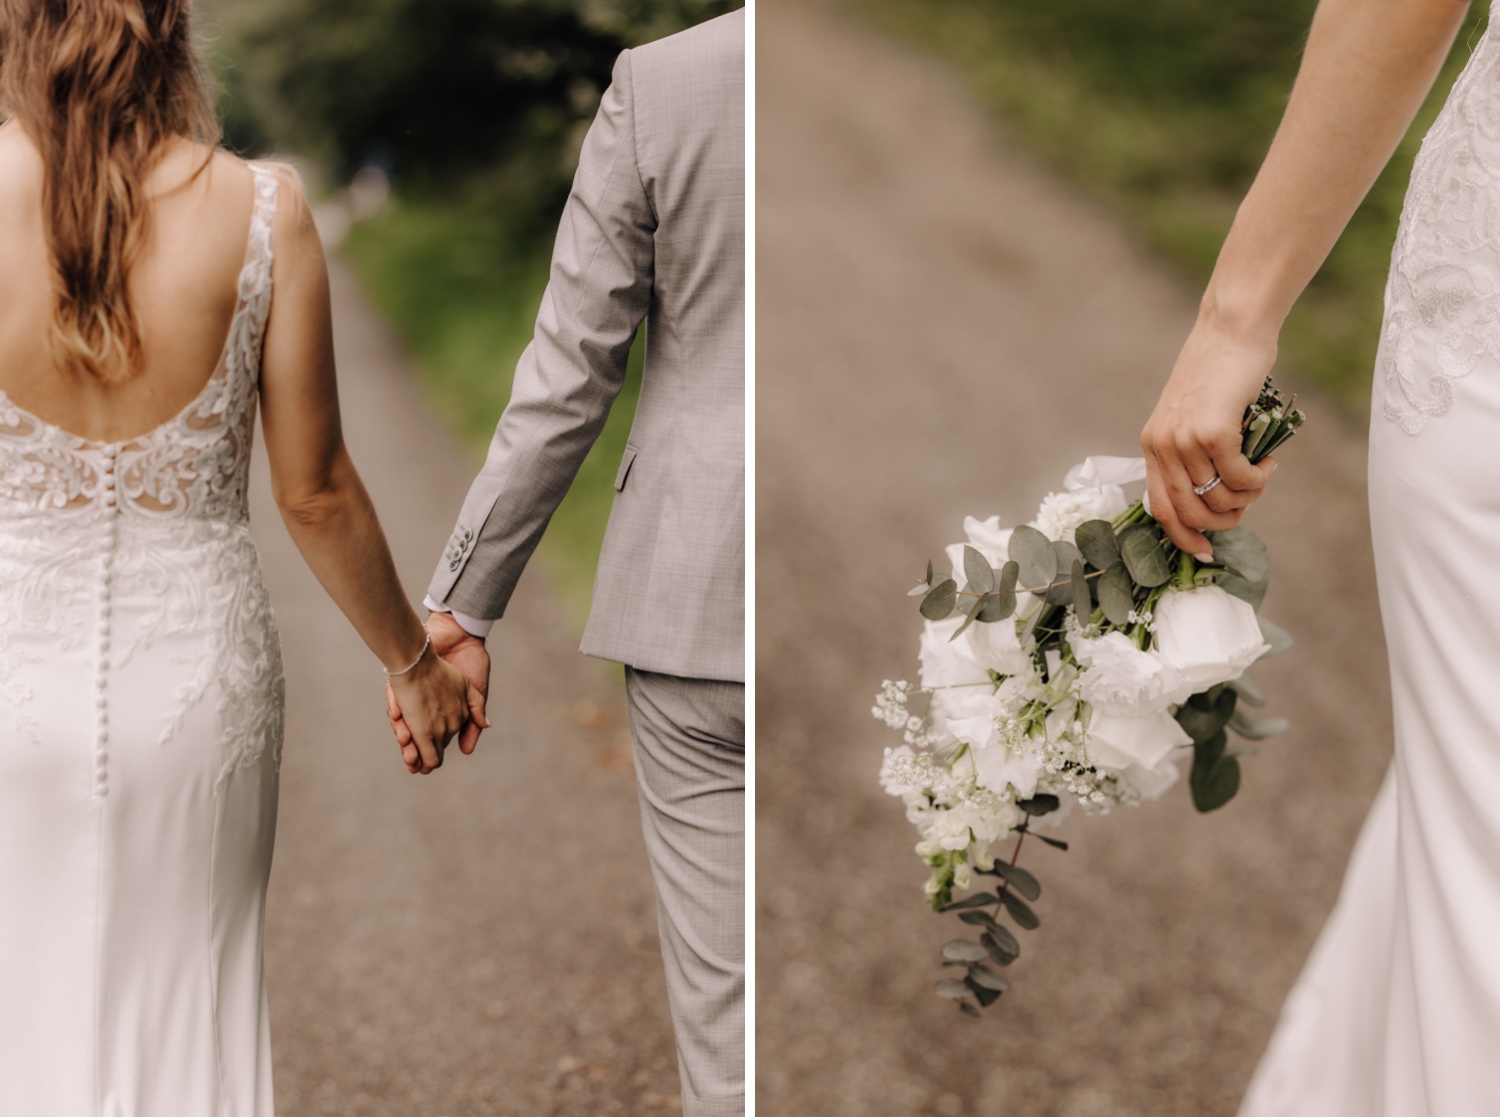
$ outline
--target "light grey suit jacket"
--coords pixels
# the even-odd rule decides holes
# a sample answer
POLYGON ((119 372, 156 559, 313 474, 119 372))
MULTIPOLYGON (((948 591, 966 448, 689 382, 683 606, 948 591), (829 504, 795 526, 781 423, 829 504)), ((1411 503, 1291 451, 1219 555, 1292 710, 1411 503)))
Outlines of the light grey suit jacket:
POLYGON ((582 651, 643 670, 693 678, 744 681, 744 323, 745 317, 744 14, 741 10, 621 55, 587 139, 561 224, 533 341, 519 361, 511 397, 430 587, 431 598, 472 617, 500 618, 527 561, 602 427, 623 382, 631 340, 644 318, 647 346, 639 406, 622 461, 582 651))

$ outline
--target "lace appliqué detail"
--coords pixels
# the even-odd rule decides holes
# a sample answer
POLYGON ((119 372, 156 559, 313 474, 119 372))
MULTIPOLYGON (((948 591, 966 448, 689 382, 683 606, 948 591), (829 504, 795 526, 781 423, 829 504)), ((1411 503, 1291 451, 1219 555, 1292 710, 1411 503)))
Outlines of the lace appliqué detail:
POLYGON ((256 165, 254 202, 246 260, 239 277, 238 301, 220 361, 198 396, 173 419, 126 443, 106 444, 80 438, 19 408, 0 391, 0 701, 17 712, 20 733, 36 741, 35 719, 26 711, 34 695, 24 676, 45 666, 10 637, 20 631, 64 652, 91 640, 101 600, 127 605, 107 666, 114 671, 158 647, 186 647, 168 660, 185 679, 177 689, 175 708, 163 710, 160 742, 170 745, 190 711, 216 690, 221 729, 218 790, 235 770, 257 764, 269 749, 279 769, 284 716, 284 679, 279 640, 256 552, 248 530, 248 474, 256 414, 261 353, 272 297, 272 259, 278 183, 272 172, 256 165), (100 580, 100 548, 112 545, 111 575, 100 580), (110 514, 118 515, 118 534, 112 538, 102 528, 110 514))
POLYGON ((1393 252, 1388 284, 1376 383, 1383 391, 1382 414, 1408 434, 1420 433, 1430 419, 1446 414, 1454 403, 1454 380, 1467 375, 1483 362, 1500 362, 1500 76, 1494 73, 1499 58, 1488 30, 1423 142, 1414 166, 1393 252))

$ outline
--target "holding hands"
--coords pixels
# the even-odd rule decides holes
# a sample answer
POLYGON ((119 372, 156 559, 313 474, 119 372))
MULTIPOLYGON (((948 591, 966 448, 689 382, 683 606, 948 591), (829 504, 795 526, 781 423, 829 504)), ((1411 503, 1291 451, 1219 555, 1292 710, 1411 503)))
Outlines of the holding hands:
POLYGON ((429 619, 430 646, 409 672, 390 674, 386 689, 387 713, 408 770, 414 774, 428 774, 442 765, 445 747, 457 735, 461 751, 472 755, 482 730, 490 727, 485 710, 489 682, 490 658, 483 642, 465 631, 450 615, 435 612, 429 619))

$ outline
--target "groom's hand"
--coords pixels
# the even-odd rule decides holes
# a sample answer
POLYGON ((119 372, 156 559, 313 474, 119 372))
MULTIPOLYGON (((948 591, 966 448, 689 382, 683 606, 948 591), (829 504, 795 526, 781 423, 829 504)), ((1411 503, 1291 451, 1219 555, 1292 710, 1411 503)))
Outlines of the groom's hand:
MULTIPOLYGON (((478 693, 479 701, 471 711, 472 717, 461 733, 458 741, 460 749, 466 755, 473 753, 482 730, 490 725, 485 712, 490 674, 490 658, 483 642, 467 632, 447 613, 433 613, 427 622, 434 650, 440 657, 463 674, 478 693)), ((388 713, 405 762, 411 771, 418 771, 422 764, 410 730, 404 720, 391 688, 387 686, 388 713)))

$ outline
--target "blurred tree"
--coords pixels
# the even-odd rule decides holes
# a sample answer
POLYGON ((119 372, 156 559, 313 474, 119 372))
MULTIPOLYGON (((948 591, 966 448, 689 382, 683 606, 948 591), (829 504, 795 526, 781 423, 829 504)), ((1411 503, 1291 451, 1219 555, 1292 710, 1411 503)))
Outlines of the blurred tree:
POLYGON ((519 156, 552 170, 571 155, 580 123, 591 118, 619 51, 733 9, 733 0, 225 0, 205 0, 207 22, 221 31, 216 66, 226 86, 226 116, 233 141, 252 147, 272 145, 316 159, 338 180, 365 162, 376 162, 424 188, 441 190, 468 175, 519 156))
MULTIPOLYGON (((953 0, 841 0, 844 4, 949 59, 1024 142, 1105 200, 1199 280, 1207 277, 1244 191, 1254 177, 1284 110, 1317 0, 953 0)), ((1293 368, 1314 378, 1356 411, 1365 407, 1381 313, 1381 293, 1409 169, 1420 140, 1474 46, 1488 17, 1490 0, 1476 0, 1435 89, 1408 135, 1287 323, 1281 351, 1293 368)))

